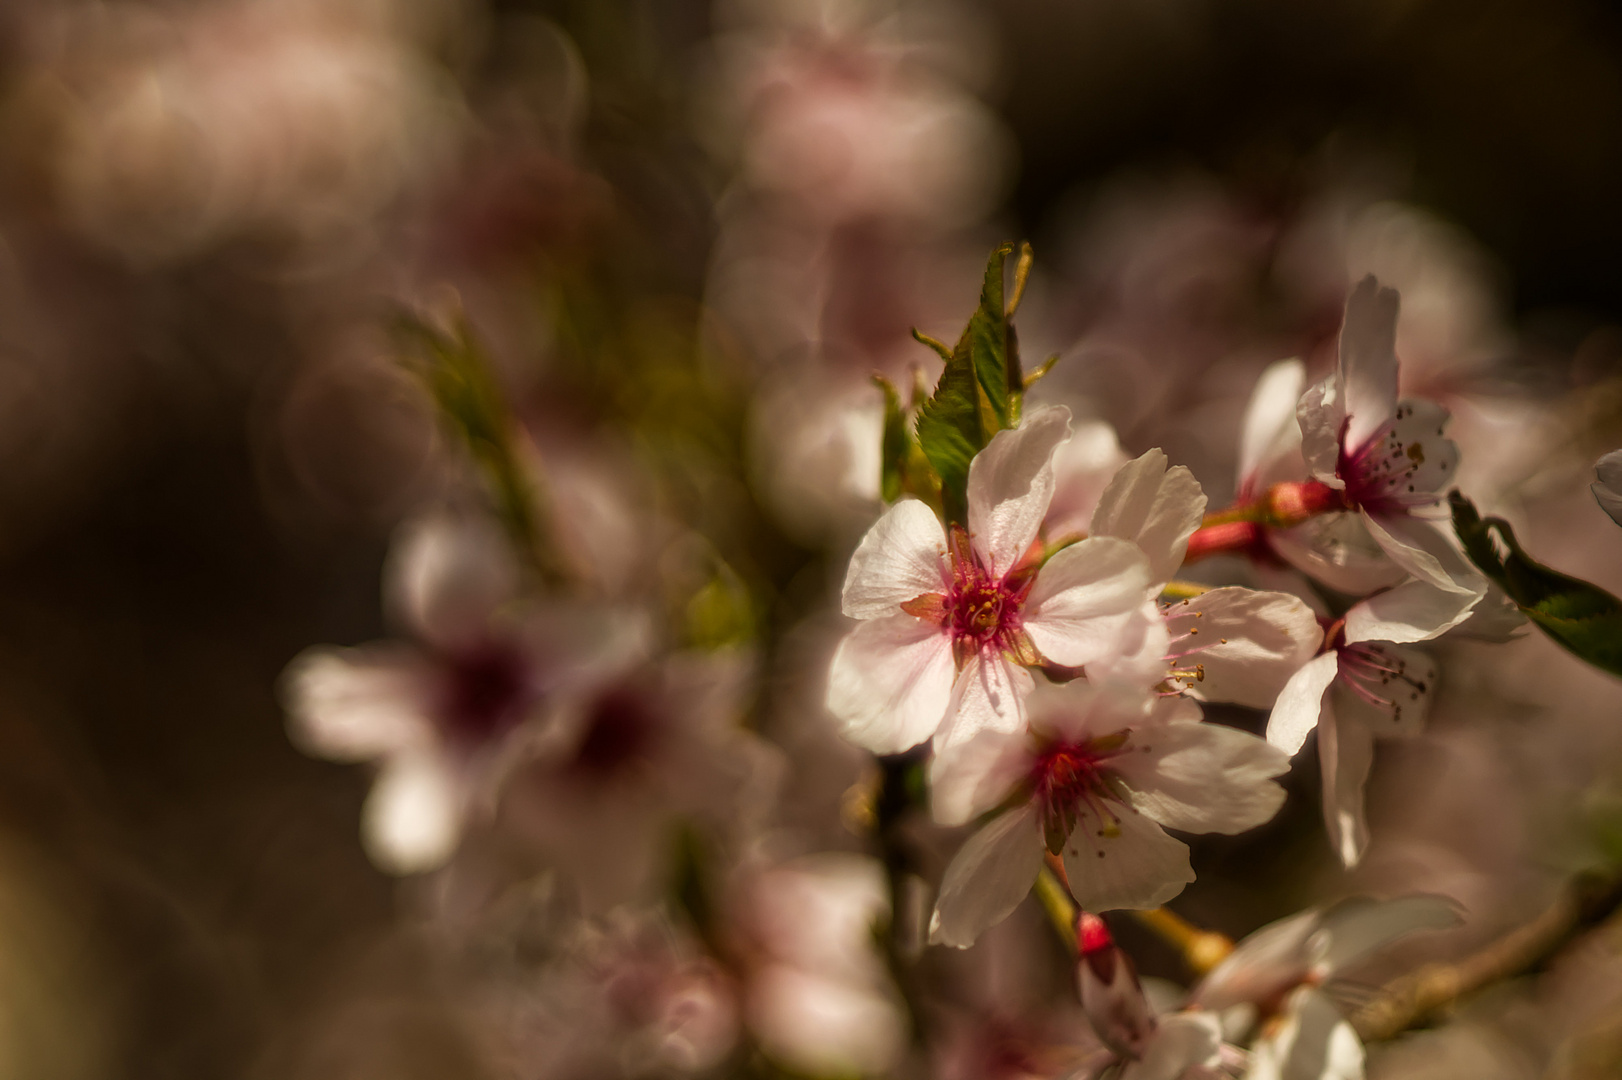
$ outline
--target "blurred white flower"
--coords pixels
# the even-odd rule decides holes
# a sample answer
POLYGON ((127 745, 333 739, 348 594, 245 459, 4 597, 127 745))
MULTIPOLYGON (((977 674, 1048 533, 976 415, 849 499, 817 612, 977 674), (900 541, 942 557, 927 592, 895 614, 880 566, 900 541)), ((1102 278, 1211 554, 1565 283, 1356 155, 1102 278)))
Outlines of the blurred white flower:
POLYGON ((1253 1050, 1249 1080, 1362 1080, 1364 1049, 1351 1025, 1342 1018, 1333 996, 1337 980, 1349 966, 1405 935, 1423 930, 1446 930, 1460 925, 1458 910, 1450 901, 1434 896, 1411 896, 1387 901, 1350 899, 1325 910, 1310 910, 1266 926, 1244 939, 1192 992, 1188 1005, 1222 1014, 1224 1028, 1236 1038, 1255 1027, 1260 1033, 1253 1050))
POLYGON ((1237 833, 1269 821, 1284 800, 1284 790, 1270 779, 1288 770, 1288 757, 1256 736, 1203 721, 1198 704, 1181 697, 1159 697, 1126 685, 1093 686, 1078 682, 1037 691, 1030 700, 1030 733, 989 732, 938 753, 932 772, 933 813, 942 824, 961 824, 989 810, 1012 803, 968 840, 946 871, 931 926, 931 941, 964 947, 1015 908, 1034 882, 1046 851, 1062 858, 1071 892, 1085 911, 1156 907, 1178 894, 1194 878, 1185 844, 1165 834, 1163 827, 1195 832, 1237 833))
POLYGON ((600 920, 584 921, 572 929, 555 957, 541 970, 497 988, 482 1015, 494 1032, 490 1053, 511 1077, 563 1080, 705 1074, 719 1065, 736 1046, 742 1025, 738 985, 725 969, 664 914, 651 909, 618 908, 600 920))
POLYGON ((736 840, 759 820, 763 802, 773 794, 777 762, 768 746, 740 726, 753 674, 749 658, 734 654, 677 653, 644 665, 621 668, 608 678, 555 695, 546 723, 507 782, 500 824, 576 886, 588 911, 639 898, 664 881, 682 824, 703 825, 724 839, 736 840))
POLYGON ((883 867, 874 860, 849 854, 822 853, 743 873, 735 892, 736 922, 746 973, 745 1019, 766 1055, 797 1073, 816 1077, 873 1076, 886 1073, 904 1053, 908 1025, 900 999, 876 949, 876 929, 889 919, 889 902, 883 867))
POLYGON ((604 610, 518 606, 520 571, 504 538, 488 519, 433 516, 401 527, 386 570, 393 611, 415 640, 348 648, 313 646, 291 662, 280 683, 292 742, 310 755, 341 761, 379 761, 380 771, 363 813, 362 838, 376 865, 395 874, 435 869, 449 858, 460 837, 464 817, 481 797, 489 798, 524 741, 514 737, 536 720, 549 695, 617 666, 635 662, 645 648, 642 622, 604 610))
POLYGON ((983 730, 1018 732, 1023 726, 1022 700, 1034 685, 1025 667, 1045 659, 1074 667, 1108 655, 1117 636, 1141 604, 1150 569, 1135 544, 1114 538, 1088 539, 1066 547, 1038 567, 1030 554, 1053 490, 1051 456, 1068 433, 1069 410, 1053 407, 1032 412, 1018 429, 999 432, 971 463, 967 492, 968 534, 956 531, 950 540, 932 510, 918 500, 901 500, 872 527, 852 557, 843 592, 843 613, 864 622, 840 644, 830 668, 827 703, 853 742, 879 753, 901 751, 935 736, 938 748, 964 742, 983 730))

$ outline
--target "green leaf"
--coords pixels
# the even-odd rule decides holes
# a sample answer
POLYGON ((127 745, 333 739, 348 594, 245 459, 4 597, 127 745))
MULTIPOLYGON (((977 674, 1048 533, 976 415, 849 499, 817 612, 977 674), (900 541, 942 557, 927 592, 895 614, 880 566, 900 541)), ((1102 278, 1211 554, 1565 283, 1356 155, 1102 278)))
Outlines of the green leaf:
POLYGON ((949 357, 933 395, 920 408, 916 431, 921 451, 940 478, 942 503, 948 523, 966 524, 966 486, 970 460, 999 431, 1017 426, 1024 383, 1017 355, 1017 345, 1005 305, 1004 281, 1007 258, 1015 249, 1007 242, 992 252, 986 267, 980 303, 949 357))
POLYGON ((1508 523, 1497 517, 1482 518, 1471 501, 1455 490, 1449 496, 1455 530, 1470 560, 1505 591, 1530 620, 1562 646, 1581 659, 1612 674, 1622 675, 1622 601, 1599 587, 1545 566, 1525 555, 1508 523))
POLYGON ((872 379, 885 395, 885 412, 881 448, 881 496, 886 503, 893 503, 904 495, 913 495, 940 511, 940 483, 913 432, 896 387, 880 374, 872 379))

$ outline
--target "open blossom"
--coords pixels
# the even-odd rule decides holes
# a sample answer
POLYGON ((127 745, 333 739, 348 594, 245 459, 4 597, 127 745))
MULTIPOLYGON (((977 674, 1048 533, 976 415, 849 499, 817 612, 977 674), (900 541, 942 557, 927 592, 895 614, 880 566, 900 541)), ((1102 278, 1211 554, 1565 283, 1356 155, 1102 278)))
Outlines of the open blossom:
POLYGON ((1367 277, 1348 298, 1337 372, 1302 393, 1303 367, 1295 359, 1274 364, 1259 380, 1246 414, 1241 442, 1239 488, 1241 501, 1267 497, 1275 514, 1300 523, 1281 529, 1235 523, 1234 530, 1250 530, 1260 551, 1291 564, 1335 590, 1356 595, 1376 594, 1358 615, 1368 634, 1396 641, 1424 641, 1464 621, 1486 592, 1486 582, 1439 531, 1415 512, 1438 503, 1458 461, 1457 447, 1444 436, 1447 411, 1427 401, 1397 401, 1398 363, 1394 347, 1398 297, 1367 277))
POLYGON ((1046 850, 1062 859, 1071 892, 1083 909, 1152 908, 1172 898, 1194 879, 1185 845, 1166 834, 1163 827, 1195 832, 1238 833, 1268 821, 1283 803, 1284 791, 1271 779, 1287 771, 1287 756, 1251 734, 1202 721, 1199 705, 1185 698, 1155 696, 1130 685, 1076 683, 1039 690, 1030 701, 1030 731, 1013 734, 990 731, 938 754, 933 771, 934 814, 943 824, 959 824, 1005 803, 1013 803, 966 842, 946 872, 931 927, 931 940, 962 947, 1014 909, 1035 881, 1046 850))
POLYGON ((968 529, 948 535, 932 511, 916 499, 898 502, 872 527, 853 555, 843 592, 843 613, 863 621, 839 646, 830 669, 827 704, 852 742, 878 753, 899 752, 934 736, 938 747, 964 742, 984 730, 1012 733, 1023 729, 1023 700, 1034 684, 1026 667, 1044 660, 1079 667, 1111 653, 1115 639, 1141 605, 1151 575, 1148 563, 1135 544, 1115 538, 1091 538, 1068 546, 1043 563, 1031 550, 1053 492, 1052 455, 1069 431, 1069 410, 1052 406, 1029 414, 1020 429, 999 432, 972 462, 967 485, 968 529))
POLYGON ((1274 550, 1297 567, 1336 588, 1356 593, 1385 588, 1370 600, 1362 616, 1381 625, 1380 634, 1392 641, 1427 640, 1464 620, 1486 591, 1486 582, 1437 529, 1413 512, 1438 503, 1458 463, 1458 447, 1443 435, 1449 414, 1441 406, 1422 400, 1398 401, 1398 360, 1395 352, 1398 300, 1395 290, 1381 288, 1371 275, 1358 284, 1348 300, 1336 373, 1307 389, 1296 406, 1304 461, 1318 487, 1304 486, 1299 494, 1305 502, 1344 507, 1269 538, 1274 550), (1361 552, 1374 557, 1355 567, 1352 557, 1361 552))
POLYGON ((556 695, 544 729, 530 741, 525 760, 509 775, 500 820, 508 833, 572 882, 587 910, 602 910, 650 892, 665 880, 674 835, 682 823, 708 826, 723 841, 741 842, 774 790, 778 760, 768 745, 740 725, 751 673, 749 660, 736 654, 675 653, 556 695))
POLYGON ((824 852, 742 872, 731 894, 739 936, 734 944, 744 975, 744 1016, 762 1051, 775 1062, 803 1076, 874 1076, 887 1074, 904 1052, 907 1033, 906 1017, 899 994, 875 946, 874 928, 889 919, 889 899, 882 866, 875 860, 847 853, 824 852))
POLYGON ((1188 1005, 1222 1015, 1224 1029, 1235 1037, 1256 1030, 1248 1080, 1363 1080, 1365 1054, 1360 1040, 1335 1003, 1336 982, 1352 964, 1412 932, 1450 929, 1461 923, 1455 905, 1440 897, 1417 895, 1382 901, 1351 898, 1325 910, 1314 909, 1280 920, 1249 935, 1193 990, 1188 1005))
POLYGON ((1270 706, 1290 676, 1314 654, 1321 637, 1314 614, 1299 598, 1288 594, 1231 587, 1209 590, 1196 599, 1161 603, 1160 593, 1182 564, 1190 538, 1200 526, 1207 502, 1201 487, 1185 466, 1169 467, 1164 452, 1154 449, 1120 467, 1099 499, 1090 524, 1091 536, 1128 539, 1142 551, 1152 570, 1141 607, 1116 640, 1115 651, 1088 666, 1089 677, 1126 679, 1145 686, 1162 685, 1204 700, 1238 703, 1260 708, 1270 706))
POLYGON ((601 610, 517 606, 519 568, 494 524, 484 519, 431 517, 402 529, 388 567, 390 602, 415 642, 385 642, 356 648, 312 647, 291 661, 281 684, 292 742, 312 755, 340 761, 379 761, 379 774, 363 812, 362 835, 368 854, 379 867, 398 874, 435 869, 449 857, 460 837, 464 817, 480 796, 489 796, 510 764, 519 733, 535 723, 552 693, 636 656, 641 648, 642 624, 601 610))
POLYGON ((1357 864, 1369 843, 1363 794, 1373 759, 1375 738, 1409 738, 1421 732, 1438 676, 1435 665, 1423 650, 1365 636, 1358 628, 1365 622, 1352 617, 1368 600, 1356 604, 1343 620, 1332 623, 1325 638, 1325 651, 1299 669, 1286 686, 1274 706, 1267 731, 1267 740, 1288 754, 1297 754, 1311 730, 1317 728, 1319 757, 1322 764, 1324 815, 1331 844, 1348 868, 1357 864))

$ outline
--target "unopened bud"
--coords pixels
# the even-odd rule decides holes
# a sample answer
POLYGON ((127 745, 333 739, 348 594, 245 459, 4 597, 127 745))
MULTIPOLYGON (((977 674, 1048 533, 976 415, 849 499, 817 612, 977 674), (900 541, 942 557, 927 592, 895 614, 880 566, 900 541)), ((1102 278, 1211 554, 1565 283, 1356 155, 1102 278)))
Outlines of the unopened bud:
POLYGON ((1154 1015, 1145 997, 1130 958, 1116 946, 1104 921, 1095 915, 1083 911, 1078 917, 1077 934, 1079 957, 1077 969, 1079 990, 1083 1008, 1097 1036, 1110 1049, 1121 1056, 1135 1060, 1140 1057, 1155 1028, 1154 1015))

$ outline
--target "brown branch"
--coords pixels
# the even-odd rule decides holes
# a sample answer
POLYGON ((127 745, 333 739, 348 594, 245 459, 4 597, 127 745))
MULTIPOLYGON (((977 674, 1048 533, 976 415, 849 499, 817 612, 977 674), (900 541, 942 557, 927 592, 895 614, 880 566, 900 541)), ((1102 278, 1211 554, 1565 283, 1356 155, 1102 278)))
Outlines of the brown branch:
POLYGON ((1583 931, 1609 917, 1622 903, 1622 877, 1579 876, 1567 884, 1552 904, 1531 921, 1512 930, 1479 951, 1452 963, 1432 963, 1391 981, 1349 1019, 1364 1042, 1387 1039, 1420 1024, 1469 995, 1503 979, 1530 972, 1558 954, 1583 931))

